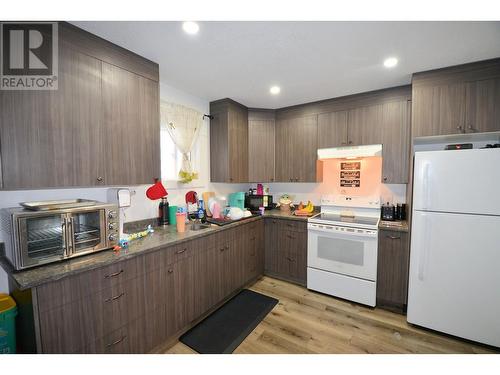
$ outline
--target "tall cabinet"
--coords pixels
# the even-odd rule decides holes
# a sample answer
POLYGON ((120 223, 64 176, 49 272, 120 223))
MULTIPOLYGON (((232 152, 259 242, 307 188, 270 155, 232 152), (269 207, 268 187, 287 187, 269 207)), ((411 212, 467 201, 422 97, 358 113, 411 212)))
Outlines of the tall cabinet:
POLYGON ((248 127, 249 175, 249 182, 273 182, 275 179, 275 111, 271 110, 260 110, 256 109, 248 111, 248 127))
POLYGON ((248 109, 244 106, 230 99, 223 99, 210 103, 210 113, 211 117, 210 124, 210 173, 212 182, 218 182, 235 183, 248 182, 248 109))
POLYGON ((24 189, 149 183, 160 176, 159 107, 158 65, 133 53, 67 23, 59 23, 59 56, 58 91, 0 91, 0 114, 1 188, 6 189, 24 189))

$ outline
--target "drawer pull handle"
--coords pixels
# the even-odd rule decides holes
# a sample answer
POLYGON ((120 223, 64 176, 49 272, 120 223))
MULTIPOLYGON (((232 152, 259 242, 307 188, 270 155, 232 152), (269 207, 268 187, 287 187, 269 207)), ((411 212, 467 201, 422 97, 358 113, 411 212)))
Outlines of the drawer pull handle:
POLYGON ((124 272, 123 269, 115 273, 109 274, 104 276, 104 278, 110 278, 118 276, 122 273, 124 272))
POLYGON ((223 246, 221 249, 220 247, 220 251, 223 252, 225 250, 223 246))
POLYGON ((168 269, 167 273, 168 272, 170 274, 174 273, 173 272, 173 269, 168 269))
POLYGON ((122 336, 122 337, 114 342, 113 342, 109 344, 107 344, 107 346, 108 348, 118 344, 123 341, 126 337, 127 336, 122 336))
POLYGON ((294 262, 296 260, 293 258, 287 257, 286 259, 291 262, 294 262))
POLYGON ((179 254, 184 253, 187 249, 188 248, 184 248, 184 249, 176 251, 176 254, 179 254))
POLYGON ((116 296, 112 297, 109 298, 104 301, 106 302, 110 302, 118 299, 122 297, 125 293, 123 291, 122 293, 116 296))
POLYGON ((388 235, 386 237, 392 240, 395 240, 400 239, 402 238, 398 236, 394 236, 388 235))

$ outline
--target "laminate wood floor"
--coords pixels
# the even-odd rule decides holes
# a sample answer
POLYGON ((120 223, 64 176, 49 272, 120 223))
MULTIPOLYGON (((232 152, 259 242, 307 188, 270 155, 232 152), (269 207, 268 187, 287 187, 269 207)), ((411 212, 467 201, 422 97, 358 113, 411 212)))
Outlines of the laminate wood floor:
MULTIPOLYGON (((241 344, 234 352, 242 354, 325 353, 407 353, 494 353, 496 349, 464 341, 410 325, 406 321, 406 316, 397 314, 378 308, 374 309, 311 291, 290 283, 268 277, 263 277, 249 288, 278 299, 279 303, 241 344)), ((165 353, 196 353, 179 341, 165 353)))

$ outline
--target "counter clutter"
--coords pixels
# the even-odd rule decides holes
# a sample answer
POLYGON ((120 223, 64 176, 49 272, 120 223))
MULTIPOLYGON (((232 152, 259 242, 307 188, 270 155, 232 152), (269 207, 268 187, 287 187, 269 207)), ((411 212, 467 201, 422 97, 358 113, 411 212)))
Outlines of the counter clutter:
MULTIPOLYGON (((61 279, 67 276, 76 274, 111 264, 153 251, 166 246, 171 246, 185 242, 194 239, 200 238, 209 234, 233 228, 240 225, 254 221, 261 220, 261 216, 255 216, 222 226, 210 225, 207 229, 203 229, 195 231, 189 229, 182 233, 178 233, 175 226, 167 226, 155 227, 155 231, 146 237, 131 242, 127 248, 117 252, 110 250, 101 252, 86 256, 34 268, 22 271, 15 272, 10 264, 4 257, 0 257, 0 264, 16 284, 18 288, 22 290, 38 286, 44 283, 61 279)), ((276 210, 266 211, 263 217, 279 218, 293 220, 307 221, 308 218, 293 216, 289 213, 276 210)))

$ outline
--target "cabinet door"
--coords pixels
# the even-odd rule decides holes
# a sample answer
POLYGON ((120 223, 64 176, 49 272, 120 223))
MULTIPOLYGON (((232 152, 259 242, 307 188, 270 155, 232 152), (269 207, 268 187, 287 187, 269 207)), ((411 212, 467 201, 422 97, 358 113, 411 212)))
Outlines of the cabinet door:
POLYGON ((293 141, 296 135, 294 132, 293 124, 292 120, 286 119, 281 119, 276 121, 275 136, 275 178, 277 182, 291 182, 294 174, 294 151, 295 153, 293 141))
POLYGON ((467 116, 466 129, 467 132, 491 132, 500 130, 500 78, 490 79, 467 83, 467 108, 466 112, 467 116))
POLYGON ((410 137, 410 116, 411 102, 404 100, 384 104, 383 109, 382 136, 382 142, 383 148, 382 152, 383 159, 382 182, 392 184, 403 184, 408 182, 409 149, 410 137))
POLYGON ((160 176, 159 166, 160 160, 159 137, 160 137, 158 83, 143 77, 107 63, 102 63, 103 123, 101 135, 104 141, 105 153, 102 162, 105 166, 104 182, 106 185, 135 184, 149 183, 160 176))
POLYGON ((248 126, 249 162, 249 182, 273 182, 275 175, 275 123, 274 119, 270 120, 265 120, 249 119, 248 126))
POLYGON ((452 84, 435 86, 418 86, 413 88, 412 93, 412 137, 429 136, 452 134, 459 134, 464 132, 466 97, 466 83, 456 83, 452 84))
POLYGON ((267 273, 271 273, 273 274, 277 272, 277 264, 278 242, 279 224, 277 219, 265 219, 264 238, 265 236, 264 263, 264 271, 267 273))
POLYGON ((247 111, 234 105, 235 106, 230 106, 228 122, 229 130, 228 128, 229 158, 229 182, 248 182, 248 115, 247 111))
POLYGON ((382 144, 383 109, 383 105, 374 105, 370 106, 362 107, 349 110, 348 117, 348 145, 361 145, 382 144))
POLYGON ((185 258, 172 265, 174 281, 174 296, 175 294, 174 302, 176 327, 178 331, 183 328, 195 319, 195 294, 194 287, 195 289, 194 272, 194 258, 193 256, 185 258))
POLYGON ((379 234, 377 276, 377 304, 393 307, 400 310, 404 310, 407 302, 408 275, 409 265, 409 244, 408 233, 403 232, 380 230, 379 234))
POLYGON ((317 156, 317 115, 302 117, 276 121, 276 180, 284 182, 316 182, 317 178, 316 172, 317 156))
POLYGON ((347 136, 347 125, 348 111, 339 111, 337 112, 318 114, 318 148, 324 148, 346 146, 348 141, 347 136))
POLYGON ((101 61, 67 48, 59 48, 59 71, 58 90, 50 91, 0 91, 0 145, 1 149, 3 185, 4 189, 82 186, 91 186, 96 184, 102 155, 102 145, 99 133, 101 116, 101 61))

